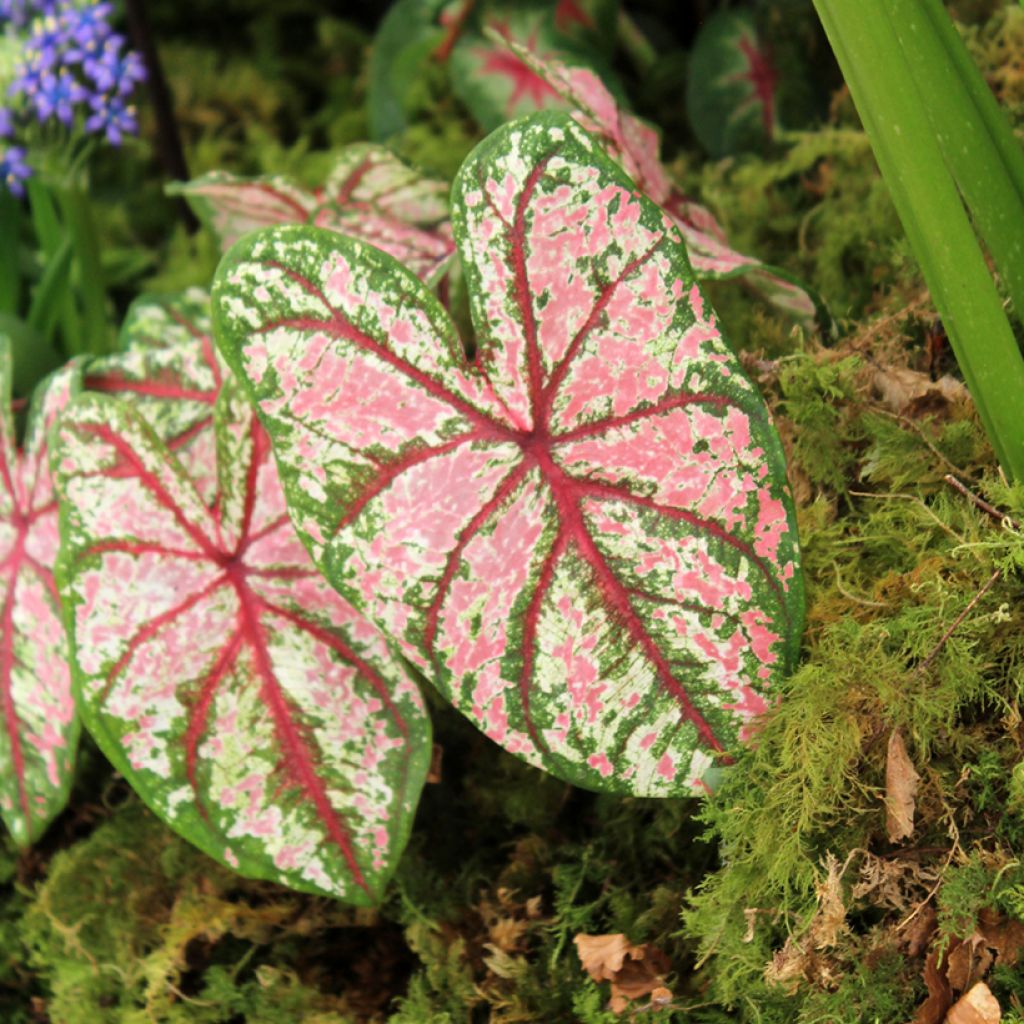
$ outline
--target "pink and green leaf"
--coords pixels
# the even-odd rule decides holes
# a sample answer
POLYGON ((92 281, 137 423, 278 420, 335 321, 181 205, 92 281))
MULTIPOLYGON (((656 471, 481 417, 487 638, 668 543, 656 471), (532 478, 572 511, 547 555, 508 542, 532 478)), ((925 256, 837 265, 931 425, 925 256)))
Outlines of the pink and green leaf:
POLYGON ((508 47, 556 90, 570 108, 575 121, 600 140, 607 154, 624 168, 643 193, 671 214, 685 241, 692 266, 698 280, 728 279, 744 275, 769 301, 809 325, 817 321, 828 334, 831 328, 831 316, 819 296, 792 274, 732 249, 725 233, 712 213, 682 194, 670 178, 659 158, 660 142, 656 131, 622 108, 597 75, 588 68, 570 66, 553 59, 544 60, 512 42, 508 47))
POLYGON ((712 763, 734 748, 750 719, 772 701, 772 684, 793 662, 801 630, 802 592, 795 523, 780 444, 762 399, 743 373, 694 281, 679 234, 670 221, 569 117, 552 111, 513 123, 493 134, 467 159, 454 188, 454 228, 467 278, 478 345, 477 362, 467 363, 451 320, 428 290, 392 259, 354 240, 302 228, 269 230, 244 240, 223 260, 214 289, 215 334, 226 359, 249 387, 274 445, 294 521, 317 563, 344 597, 375 621, 477 726, 508 750, 578 785, 649 795, 689 793, 712 763))
POLYGON ((186 183, 176 183, 168 187, 168 193, 183 195, 198 217, 220 242, 222 248, 226 249, 246 233, 269 225, 308 222, 317 204, 314 195, 282 176, 266 176, 254 178, 242 178, 223 171, 214 171, 186 183))
MULTIPOLYGON (((573 46, 569 38, 559 30, 557 20, 559 9, 494 5, 483 17, 479 28, 464 32, 454 47, 450 61, 452 87, 482 127, 491 130, 511 119, 543 109, 566 107, 565 100, 522 54, 521 50, 541 61, 572 55, 575 61, 589 63, 599 58, 573 46)), ((569 8, 562 5, 562 25, 579 28, 579 21, 567 20, 569 8)), ((574 7, 579 16, 597 16, 577 3, 574 7)))
POLYGON ((84 394, 69 405, 55 435, 53 463, 61 498, 62 551, 58 574, 71 641, 74 682, 83 720, 104 752, 154 811, 208 854, 245 874, 362 904, 376 902, 404 846, 430 757, 430 725, 416 685, 398 669, 379 633, 324 581, 292 529, 266 436, 235 384, 225 382, 213 408, 216 494, 207 502, 183 466, 132 405, 104 394, 84 394))
POLYGON ((772 141, 778 126, 777 96, 779 77, 770 53, 758 34, 752 15, 745 11, 719 11, 705 22, 697 36, 690 58, 686 99, 688 116, 695 134, 712 156, 723 157, 747 149, 760 149, 772 141))
POLYGON ((422 177, 382 146, 358 143, 343 150, 323 188, 312 193, 282 177, 240 178, 220 171, 173 188, 187 199, 199 217, 217 236, 225 250, 250 230, 282 223, 310 223, 356 237, 389 253, 427 281, 435 279, 451 258, 452 244, 447 228, 447 190, 443 183, 422 177))
POLYGON ((195 287, 178 296, 142 296, 130 306, 120 332, 120 353, 91 361, 84 378, 87 389, 129 398, 160 438, 174 452, 207 502, 212 501, 216 486, 215 438, 212 429, 214 405, 227 372, 213 343, 209 293, 195 287))
POLYGON ((26 846, 37 839, 68 800, 79 730, 71 689, 66 638, 53 572, 59 544, 57 504, 48 463, 47 432, 78 386, 78 369, 73 365, 59 371, 38 386, 33 398, 23 449, 18 451, 11 409, 11 353, 6 337, 0 336, 0 595, 0 703, 3 718, 0 730, 0 815, 17 845, 26 846))

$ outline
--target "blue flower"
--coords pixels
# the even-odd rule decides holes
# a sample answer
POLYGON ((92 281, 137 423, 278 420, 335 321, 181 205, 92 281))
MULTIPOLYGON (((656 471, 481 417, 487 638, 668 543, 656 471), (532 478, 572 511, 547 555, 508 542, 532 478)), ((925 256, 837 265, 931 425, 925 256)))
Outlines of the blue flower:
POLYGON ((96 96, 89 101, 94 113, 86 120, 86 129, 91 132, 103 132, 108 142, 115 147, 120 145, 124 135, 137 133, 138 126, 134 107, 128 106, 118 97, 110 97, 96 96))
POLYGON ((10 96, 23 102, 13 110, 44 123, 56 120, 71 130, 79 112, 89 114, 84 119, 85 131, 104 135, 113 145, 119 145, 125 134, 138 131, 134 110, 127 102, 138 84, 145 80, 145 68, 138 54, 128 49, 125 37, 114 31, 110 20, 115 8, 109 0, 0 0, 0 32, 6 22, 21 30, 24 40, 8 91, 10 96))
POLYGON ((74 117, 75 105, 89 99, 89 93, 75 78, 67 68, 62 67, 57 74, 47 72, 41 77, 38 90, 33 98, 36 110, 41 120, 55 116, 66 126, 70 127, 74 117))
POLYGON ((112 32, 109 20, 114 6, 108 2, 99 2, 81 7, 68 7, 63 10, 61 18, 67 39, 84 48, 94 41, 102 41, 112 32))
POLYGON ((58 0, 0 0, 0 27, 9 22, 16 29, 24 29, 37 17, 54 13, 58 0))
POLYGON ((26 151, 20 147, 9 147, 5 149, 0 146, 0 180, 13 195, 20 197, 24 195, 24 189, 23 182, 31 176, 31 170, 26 161, 26 151))

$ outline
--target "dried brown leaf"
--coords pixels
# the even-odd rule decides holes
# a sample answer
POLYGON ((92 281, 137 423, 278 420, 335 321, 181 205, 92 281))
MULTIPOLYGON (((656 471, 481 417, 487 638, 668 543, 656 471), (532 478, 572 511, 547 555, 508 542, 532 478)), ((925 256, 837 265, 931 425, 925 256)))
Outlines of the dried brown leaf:
POLYGON ((903 937, 907 948, 907 955, 911 957, 921 956, 927 948, 937 928, 937 914, 931 904, 926 904, 916 915, 911 922, 903 937))
POLYGON ((979 932, 985 942, 996 954, 1000 965, 1005 966, 1012 966, 1017 963, 1024 948, 1024 923, 1001 915, 995 909, 985 908, 979 915, 979 932))
POLYGON ((528 899, 524 905, 524 909, 526 916, 529 920, 536 920, 542 916, 542 896, 535 896, 528 899))
POLYGON ((951 947, 947 955, 946 975, 952 988, 957 991, 962 992, 968 989, 972 983, 984 975, 992 964, 993 956, 986 947, 984 938, 976 932, 967 939, 951 947))
POLYGON ((580 935, 573 937, 582 965, 594 981, 611 981, 611 998, 609 1006, 614 1013, 622 1013, 631 1001, 659 991, 669 991, 663 986, 664 975, 670 968, 669 959, 659 950, 646 944, 632 945, 623 934, 595 935, 580 935))
POLYGON ((523 920, 509 917, 500 917, 488 926, 488 934, 491 941, 496 947, 505 952, 511 952, 517 949, 521 940, 529 927, 527 922, 523 920))
POLYGON ((914 1019, 914 1024, 942 1024, 953 1001, 952 990, 944 970, 940 967, 938 954, 933 951, 926 959, 922 974, 928 993, 926 1000, 918 1009, 914 1019))
POLYGON ((1001 1020, 1001 1007, 985 982, 978 982, 952 1007, 946 1019, 946 1024, 998 1024, 1001 1020))
POLYGON ((920 779, 909 757, 900 730, 896 729, 891 734, 888 746, 886 772, 886 790, 887 830, 890 841, 896 843, 912 836, 914 825, 915 799, 920 779))
POLYGON ((621 968, 626 957, 636 948, 629 942, 623 933, 595 935, 578 934, 574 938, 581 964, 594 981, 611 980, 621 968))
POLYGON ((781 950, 774 951, 772 960, 765 969, 764 975, 766 982, 770 985, 779 987, 788 994, 795 993, 801 982, 811 971, 815 957, 795 940, 792 936, 788 936, 781 950))
POLYGON ((817 887, 818 909, 809 929, 809 938, 815 949, 823 949, 835 947, 843 935, 849 931, 846 922, 846 908, 843 901, 841 883, 842 869, 836 857, 830 852, 825 859, 826 877, 817 887))
POLYGON ((937 381, 932 381, 928 374, 901 367, 886 366, 877 369, 872 380, 873 389, 885 406, 897 413, 912 413, 919 416, 929 413, 940 413, 950 405, 965 401, 968 391, 963 383, 946 374, 937 381))

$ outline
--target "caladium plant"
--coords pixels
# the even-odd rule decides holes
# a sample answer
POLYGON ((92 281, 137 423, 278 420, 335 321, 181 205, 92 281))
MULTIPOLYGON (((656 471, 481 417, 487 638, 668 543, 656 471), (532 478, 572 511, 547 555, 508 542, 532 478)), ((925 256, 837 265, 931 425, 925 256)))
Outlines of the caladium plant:
POLYGON ((176 296, 142 295, 128 310, 119 335, 121 352, 91 361, 85 373, 85 388, 129 399, 160 438, 178 457, 206 504, 212 503, 217 487, 215 437, 212 427, 214 407, 226 373, 213 343, 209 293, 196 287, 176 296))
POLYGON ((725 232, 711 212, 683 194, 671 179, 659 158, 660 142, 656 131, 622 108, 597 75, 587 68, 570 66, 553 59, 544 60, 528 50, 494 36, 496 44, 506 44, 566 101, 576 122, 600 140, 607 154, 623 166, 643 192, 671 215, 684 239, 692 266, 699 280, 714 280, 745 276, 775 305, 808 324, 816 320, 826 334, 832 331, 832 319, 819 295, 788 272, 732 249, 725 232))
POLYGON ((552 9, 491 5, 482 18, 483 32, 477 27, 462 33, 451 53, 452 86, 482 127, 490 130, 517 116, 554 106, 564 106, 563 100, 544 78, 536 73, 534 67, 502 41, 514 40, 524 49, 540 57, 548 57, 564 53, 568 40, 558 32, 552 9))
POLYGON ((506 47, 494 45, 485 32, 495 31, 542 54, 571 55, 577 63, 593 64, 609 75, 616 42, 617 0, 525 0, 515 4, 498 0, 399 0, 391 5, 374 39, 369 62, 368 113, 373 138, 385 140, 401 131, 410 119, 423 114, 424 81, 430 81, 440 68, 449 73, 450 84, 481 126, 490 130, 512 117, 561 103, 558 97, 534 71, 506 47))
POLYGON ((69 404, 57 434, 53 461, 61 495, 63 545, 59 575, 71 636, 76 691, 84 721, 102 749, 153 809, 200 848, 240 872, 359 903, 375 903, 404 846, 431 752, 429 723, 417 687, 396 664, 379 633, 325 583, 290 526, 266 437, 235 385, 221 371, 203 327, 209 316, 200 293, 182 302, 147 299, 134 308, 125 332, 135 342, 126 354, 92 364, 87 380, 93 388, 129 394, 134 404, 93 393, 69 404))
POLYGON ((278 223, 310 223, 357 237, 391 254, 427 281, 434 279, 443 269, 454 250, 447 226, 447 190, 444 184, 421 176, 384 147, 372 144, 354 144, 342 150, 323 187, 311 192, 283 177, 244 178, 217 171, 190 182, 174 186, 173 191, 184 196, 204 223, 216 234, 225 250, 247 231, 278 223))
POLYGON ((707 20, 698 33, 690 59, 686 99, 688 118, 697 137, 713 156, 720 157, 746 149, 759 148, 772 141, 778 126, 778 97, 779 75, 768 49, 760 38, 750 11, 719 11, 707 20))
POLYGON ((677 228, 571 118, 550 111, 507 125, 484 141, 465 162, 453 189, 454 230, 467 279, 478 349, 468 364, 451 320, 430 291, 394 259, 353 239, 301 227, 270 229, 245 238, 222 260, 214 290, 215 335, 227 361, 248 387, 273 441, 294 522, 317 563, 344 597, 371 617, 469 718, 504 748, 580 786, 660 796, 689 792, 771 698, 771 683, 793 662, 803 609, 796 532, 780 444, 762 400, 724 341, 693 277, 677 228))
POLYGON ((18 450, 11 404, 11 353, 7 338, 0 337, 0 570, 0 697, 3 719, 0 734, 0 815, 17 845, 25 846, 37 839, 68 800, 79 728, 74 706, 60 603, 53 573, 58 547, 58 513, 48 462, 47 431, 78 385, 78 366, 70 365, 39 385, 31 405, 23 448, 18 450))

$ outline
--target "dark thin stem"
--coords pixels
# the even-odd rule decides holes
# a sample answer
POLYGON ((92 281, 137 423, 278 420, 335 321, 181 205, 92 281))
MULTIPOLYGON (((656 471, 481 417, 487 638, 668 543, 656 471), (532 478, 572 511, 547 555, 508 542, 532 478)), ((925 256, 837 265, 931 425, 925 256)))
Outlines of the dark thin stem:
POLYGON ((995 570, 983 586, 975 595, 946 631, 923 662, 917 667, 917 674, 923 673, 932 663, 955 631, 1001 576, 1001 570, 995 570))
MULTIPOLYGON (((126 0, 125 6, 129 29, 133 44, 140 53, 147 70, 147 84, 157 120, 156 147, 161 164, 171 180, 188 181, 190 177, 173 107, 173 102, 144 8, 143 0, 126 0)), ((184 199, 178 197, 175 201, 184 224, 189 234, 194 234, 200 226, 198 220, 184 199)))
POLYGON ((957 478, 951 474, 946 474, 944 478, 945 482, 956 490, 970 501, 977 507, 994 519, 997 523, 1009 522, 1014 529, 1021 530, 1020 524, 1007 514, 1001 511, 971 491, 957 478))

